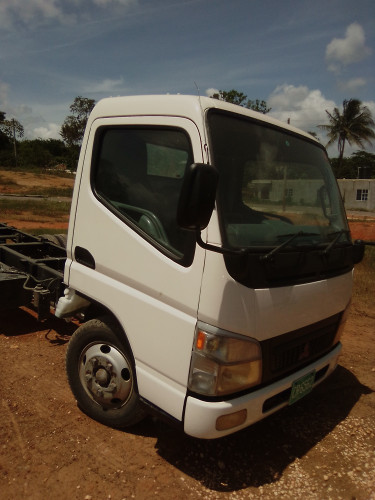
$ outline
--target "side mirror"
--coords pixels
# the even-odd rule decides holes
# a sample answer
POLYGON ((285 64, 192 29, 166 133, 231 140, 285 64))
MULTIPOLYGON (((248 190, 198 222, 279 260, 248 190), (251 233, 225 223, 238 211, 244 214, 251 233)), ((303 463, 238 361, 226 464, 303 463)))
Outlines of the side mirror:
POLYGON ((189 230, 202 230, 207 227, 213 211, 215 202, 218 179, 218 172, 213 166, 205 164, 197 163, 189 166, 186 171, 180 195, 177 211, 177 222, 180 227, 189 230))
POLYGON ((366 243, 361 240, 355 240, 353 246, 353 264, 357 264, 361 262, 364 256, 365 247, 366 243))

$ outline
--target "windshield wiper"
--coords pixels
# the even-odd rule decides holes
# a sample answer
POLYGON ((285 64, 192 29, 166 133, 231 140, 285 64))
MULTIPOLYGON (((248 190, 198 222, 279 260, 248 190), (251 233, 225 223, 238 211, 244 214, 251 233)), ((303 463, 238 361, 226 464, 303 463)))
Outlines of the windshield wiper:
POLYGON ((313 233, 301 231, 300 231, 296 233, 280 235, 279 237, 289 237, 288 239, 281 244, 277 246, 269 252, 266 254, 260 257, 260 261, 265 261, 269 260, 277 253, 282 249, 290 244, 292 241, 301 236, 316 236, 320 234, 318 233, 313 233))
POLYGON ((342 235, 344 234, 348 234, 351 232, 348 230, 344 229, 340 230, 341 231, 331 233, 328 235, 336 235, 335 237, 327 246, 322 252, 323 255, 328 255, 329 253, 332 249, 337 243, 342 235))

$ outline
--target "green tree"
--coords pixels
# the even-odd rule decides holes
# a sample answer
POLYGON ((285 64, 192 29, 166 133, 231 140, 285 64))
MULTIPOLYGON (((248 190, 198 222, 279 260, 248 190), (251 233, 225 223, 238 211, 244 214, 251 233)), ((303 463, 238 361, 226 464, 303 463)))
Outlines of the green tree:
POLYGON ((2 123, 5 121, 6 113, 0 110, 0 166, 9 166, 13 164, 12 144, 9 138, 2 130, 2 123))
POLYGON ((41 139, 29 140, 26 139, 21 142, 19 146, 19 160, 20 166, 25 167, 29 169, 42 168, 47 168, 52 160, 52 156, 49 152, 45 146, 45 141, 41 139))
POLYGON ((375 154, 364 151, 355 151, 351 156, 357 167, 369 167, 372 169, 374 174, 375 174, 375 154))
POLYGON ((48 150, 51 155, 55 158, 63 157, 67 155, 67 150, 66 146, 62 140, 49 138, 51 139, 49 139, 43 140, 43 144, 46 150, 48 150))
POLYGON ((336 106, 332 113, 326 110, 329 120, 329 124, 318 125, 319 128, 326 131, 329 139, 327 147, 338 141, 338 150, 339 152, 338 167, 339 169, 343 161, 344 149, 347 141, 350 145, 354 144, 363 149, 365 141, 371 145, 371 139, 375 139, 375 133, 373 129, 375 125, 372 115, 369 109, 363 105, 361 101, 357 99, 343 100, 343 110, 342 114, 336 106))
MULTIPOLYGON (((18 147, 18 167, 25 170, 46 169, 44 168, 53 169, 60 165, 65 165, 67 170, 74 170, 76 166, 78 152, 76 147, 68 147, 62 140, 54 139, 43 139, 39 138, 30 140, 26 139, 19 142, 18 147)), ((4 150, 0 155, 0 165, 9 167, 12 163, 8 160, 12 155, 6 155, 4 150)), ((10 153, 13 151, 10 147, 10 153)))
POLYGON ((362 170, 362 175, 363 173, 370 178, 375 178, 375 154, 370 153, 363 151, 356 151, 349 157, 343 158, 340 165, 339 162, 339 158, 330 158, 330 162, 334 173, 337 178, 356 179, 360 174, 361 169, 366 169, 365 172, 362 170))
POLYGON ((79 96, 74 99, 73 103, 70 107, 71 114, 66 117, 60 130, 60 134, 68 148, 66 159, 66 164, 69 170, 75 170, 78 162, 80 148, 83 138, 85 129, 89 115, 95 105, 95 100, 79 96))
MULTIPOLYGON (((14 119, 8 120, 4 119, 0 121, 0 130, 10 139, 22 138, 24 134, 24 128, 21 123, 13 118, 14 119)), ((5 117, 5 113, 1 112, 4 117, 5 117)))
POLYGON ((263 114, 266 114, 270 112, 272 108, 269 108, 266 101, 256 99, 255 101, 251 100, 248 100, 247 103, 246 107, 249 109, 259 112, 263 114))
POLYGON ((227 91, 221 90, 220 89, 218 93, 214 93, 211 97, 244 107, 264 114, 268 113, 272 109, 267 107, 266 101, 257 99, 255 101, 248 99, 246 95, 234 89, 227 91))
POLYGON ((79 96, 74 99, 73 103, 70 107, 71 114, 66 117, 60 130, 60 134, 64 141, 69 146, 79 146, 81 145, 86 125, 89 115, 95 105, 95 100, 79 96))
POLYGON ((13 142, 14 160, 16 167, 17 165, 17 137, 22 138, 24 134, 24 128, 20 122, 13 118, 9 120, 5 119, 5 112, 1 112, 0 121, 0 130, 7 138, 13 142))
POLYGON ((339 163, 339 158, 335 157, 330 159, 330 163, 334 174, 337 179, 355 179, 357 176, 352 164, 349 158, 343 158, 339 163))
POLYGON ((9 148, 11 144, 9 139, 2 129, 2 124, 4 123, 6 115, 6 113, 0 110, 0 150, 2 151, 9 148))

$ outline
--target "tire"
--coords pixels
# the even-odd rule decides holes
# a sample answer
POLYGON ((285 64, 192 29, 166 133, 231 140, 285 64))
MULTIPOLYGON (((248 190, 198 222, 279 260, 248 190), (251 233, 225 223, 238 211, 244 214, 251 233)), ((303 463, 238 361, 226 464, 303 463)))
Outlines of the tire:
POLYGON ((129 351, 116 333, 117 329, 109 319, 91 319, 78 328, 69 342, 66 357, 66 368, 69 384, 81 410, 93 419, 111 427, 120 428, 134 425, 144 418, 145 413, 140 404, 136 385, 135 368, 129 351))
POLYGON ((63 248, 66 248, 67 239, 67 235, 65 234, 41 234, 43 235, 39 235, 39 237, 52 243, 63 248))
POLYGON ((59 242, 59 246, 66 248, 67 244, 67 234, 63 233, 59 234, 57 234, 55 235, 58 242, 59 242))

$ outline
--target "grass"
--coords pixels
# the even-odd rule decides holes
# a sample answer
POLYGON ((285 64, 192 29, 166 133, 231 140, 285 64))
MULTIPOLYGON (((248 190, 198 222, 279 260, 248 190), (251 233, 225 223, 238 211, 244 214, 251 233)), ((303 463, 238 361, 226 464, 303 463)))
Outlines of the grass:
POLYGON ((72 197, 73 187, 43 187, 37 188, 33 187, 27 191, 28 196, 29 195, 37 195, 49 197, 67 197, 71 198, 72 197))
POLYGON ((44 174, 33 172, 12 172, 17 180, 15 180, 0 172, 0 191, 2 187, 8 193, 23 195, 36 195, 50 197, 72 197, 74 175, 63 172, 44 173, 44 174), (30 178, 30 173, 34 174, 34 182, 27 185, 22 180, 24 176, 30 178), (70 179, 72 180, 71 182, 61 181, 59 186, 55 177, 70 179), (52 184, 51 187, 47 185, 52 184))
POLYGON ((375 299, 375 246, 366 246, 365 255, 363 261, 355 266, 354 278, 353 301, 353 307, 360 312, 369 315, 374 315, 375 299))
POLYGON ((4 166, 0 166, 0 170, 11 171, 17 174, 23 175, 28 174, 33 174, 40 175, 42 174, 48 176, 52 175, 58 177, 66 178, 70 178, 74 179, 75 175, 75 172, 68 172, 64 170, 58 170, 53 168, 31 167, 23 167, 22 165, 18 165, 16 170, 14 167, 4 166))
POLYGON ((54 201, 46 199, 34 200, 20 200, 7 198, 5 199, 0 199, 0 211, 2 220, 6 216, 20 215, 26 212, 34 217, 55 217, 68 216, 70 211, 70 202, 60 201, 54 201))

